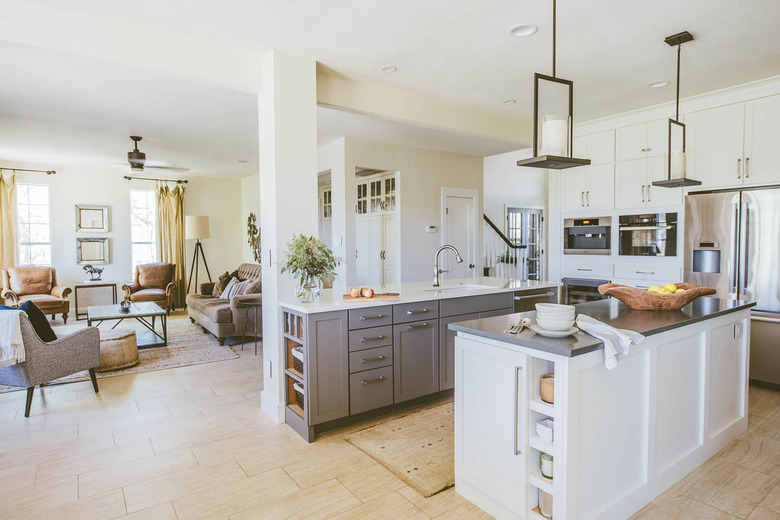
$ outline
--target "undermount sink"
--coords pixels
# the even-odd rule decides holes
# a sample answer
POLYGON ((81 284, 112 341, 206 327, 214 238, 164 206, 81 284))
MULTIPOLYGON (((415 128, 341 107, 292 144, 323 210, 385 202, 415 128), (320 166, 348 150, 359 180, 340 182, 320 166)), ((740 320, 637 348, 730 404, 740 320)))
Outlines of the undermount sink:
POLYGON ((494 286, 473 284, 459 284, 455 285, 446 285, 429 289, 424 290, 424 292, 440 292, 462 290, 472 290, 491 289, 495 288, 494 286))

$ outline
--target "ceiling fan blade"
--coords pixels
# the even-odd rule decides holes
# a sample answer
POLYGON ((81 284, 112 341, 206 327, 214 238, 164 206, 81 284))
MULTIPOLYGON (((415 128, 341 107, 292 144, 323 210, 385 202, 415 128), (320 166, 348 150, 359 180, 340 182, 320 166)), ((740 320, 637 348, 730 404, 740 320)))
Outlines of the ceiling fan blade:
POLYGON ((185 172, 190 171, 190 168, 180 167, 175 166, 155 165, 151 165, 147 164, 143 166, 146 169, 151 169, 164 170, 178 172, 185 172))

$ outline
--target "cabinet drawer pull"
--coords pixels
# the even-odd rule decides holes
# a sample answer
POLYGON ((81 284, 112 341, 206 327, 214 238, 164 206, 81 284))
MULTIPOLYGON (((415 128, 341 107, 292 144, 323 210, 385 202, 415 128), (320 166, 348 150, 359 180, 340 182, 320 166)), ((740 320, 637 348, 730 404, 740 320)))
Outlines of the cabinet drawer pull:
POLYGON ((378 356, 374 358, 367 358, 369 359, 363 358, 361 362, 362 363, 368 363, 377 362, 385 359, 385 356, 381 355, 378 356))
MULTIPOLYGON (((423 308, 425 309, 417 310, 411 310, 407 311, 407 315, 413 315, 426 313, 430 312, 430 310, 423 308)), ((443 271, 446 272, 448 271, 443 271)))
POLYGON ((584 195, 585 197, 585 193, 583 190, 581 193, 581 206, 583 207, 585 206, 584 195))
POLYGON ((365 385, 377 383, 382 381, 385 379, 384 376, 380 376, 380 377, 374 379, 366 380, 362 380, 362 384, 365 385))
POLYGON ((360 319, 363 320, 368 320, 381 319, 385 317, 385 315, 381 314, 377 314, 379 315, 371 316, 363 316, 361 315, 360 319))
POLYGON ((594 270, 591 268, 577 268, 578 271, 581 271, 590 272, 594 270))
POLYGON ((641 202, 645 202, 645 185, 642 185, 641 188, 641 202))
POLYGON ((737 177, 738 179, 741 178, 741 158, 737 159, 737 177))
POLYGON ((745 160, 745 178, 749 178, 749 157, 746 157, 745 160))
POLYGON ((380 336, 370 337, 363 337, 361 338, 361 342, 378 341, 383 339, 386 337, 383 335, 378 335, 380 336))
POLYGON ((590 191, 586 191, 586 205, 589 206, 590 206, 590 201, 589 197, 590 191))
POLYGON ((431 326, 429 323, 425 322, 421 324, 412 325, 408 325, 408 329, 410 330, 417 329, 426 328, 431 326))
POLYGON ((522 296, 513 296, 513 300, 516 301, 520 301, 525 299, 538 298, 548 296, 556 296, 556 292, 544 292, 546 293, 541 293, 537 294, 522 296))
POLYGON ((642 274, 653 275, 656 273, 652 271, 635 271, 636 274, 642 274))
POLYGON ((518 409, 520 397, 519 395, 520 389, 520 371, 522 370, 523 366, 515 367, 514 404, 514 455, 518 455, 522 453, 520 439, 518 439, 518 435, 521 430, 518 424, 520 416, 518 409))

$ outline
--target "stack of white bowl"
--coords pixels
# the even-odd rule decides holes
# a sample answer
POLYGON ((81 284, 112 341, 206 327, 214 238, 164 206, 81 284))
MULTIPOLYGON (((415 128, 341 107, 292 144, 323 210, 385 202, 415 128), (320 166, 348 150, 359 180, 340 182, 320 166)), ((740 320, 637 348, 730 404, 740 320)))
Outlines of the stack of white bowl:
POLYGON ((565 331, 571 329, 575 322, 575 310, 574 306, 548 303, 536 303, 536 310, 537 312, 536 319, 538 326, 545 330, 552 331, 565 331))

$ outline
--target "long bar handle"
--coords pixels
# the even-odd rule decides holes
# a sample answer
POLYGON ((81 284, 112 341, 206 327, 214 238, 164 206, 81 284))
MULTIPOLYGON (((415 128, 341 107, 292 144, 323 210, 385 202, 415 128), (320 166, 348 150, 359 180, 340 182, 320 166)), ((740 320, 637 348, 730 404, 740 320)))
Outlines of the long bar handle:
POLYGON ((544 292, 546 293, 541 293, 537 294, 522 296, 513 296, 513 300, 516 301, 520 301, 525 299, 538 298, 546 296, 554 296, 557 294, 554 292, 544 292))
POLYGON ((739 257, 739 227, 740 223, 739 216, 740 208, 738 204, 733 204, 731 228, 732 232, 731 242, 733 250, 733 255, 729 273, 730 277, 730 292, 737 294, 738 292, 738 279, 739 257))
POLYGON ((742 159, 738 157, 737 162, 737 177, 738 179, 741 178, 741 163, 742 159))
POLYGON ((385 359, 385 356, 381 355, 378 356, 374 358, 367 358, 369 359, 363 358, 361 362, 362 363, 368 363, 377 362, 385 359))
MULTIPOLYGON (((430 312, 430 310, 426 308, 419 310, 411 310, 407 311, 407 315, 411 315, 422 314, 430 312)), ((447 271, 439 271, 442 272, 449 272, 447 271)))
POLYGON ((423 324, 409 325, 408 324, 408 328, 409 330, 426 328, 431 326, 429 323, 425 322, 421 323, 423 324))
POLYGON ((520 443, 518 439, 519 430, 518 426, 519 416, 519 404, 520 398, 519 394, 520 388, 520 372, 523 367, 519 366, 515 367, 514 396, 514 455, 518 455, 523 452, 519 448, 520 443))
POLYGON ((635 271, 636 274, 644 274, 653 275, 656 273, 652 271, 635 271))
POLYGON ((585 206, 584 195, 585 197, 585 192, 583 191, 581 191, 581 206, 583 207, 585 206))
POLYGON ((379 315, 369 316, 363 316, 361 315, 360 319, 364 321, 367 320, 381 319, 385 317, 385 315, 381 314, 377 314, 379 315))
POLYGON ((578 271, 592 272, 594 270, 591 268, 577 268, 578 271))
POLYGON ((361 381, 363 385, 365 385, 377 383, 382 381, 385 379, 384 376, 380 376, 380 377, 373 379, 367 380, 363 380, 361 381))
POLYGON ((590 204, 589 195, 590 191, 586 191, 586 205, 589 206, 590 206, 590 204))
POLYGON ((742 257, 739 261, 741 270, 740 277, 740 285, 737 297, 747 291, 749 267, 748 269, 749 257, 750 229, 750 222, 749 203, 742 203, 741 216, 742 221, 740 239, 740 249, 742 257))
POLYGON ((745 160, 745 178, 749 178, 749 157, 746 157, 745 160))
POLYGON ((641 188, 641 202, 645 202, 645 185, 642 185, 641 188))
POLYGON ((363 337, 361 338, 361 342, 378 341, 383 339, 386 337, 383 335, 378 335, 380 336, 370 337, 363 337))

